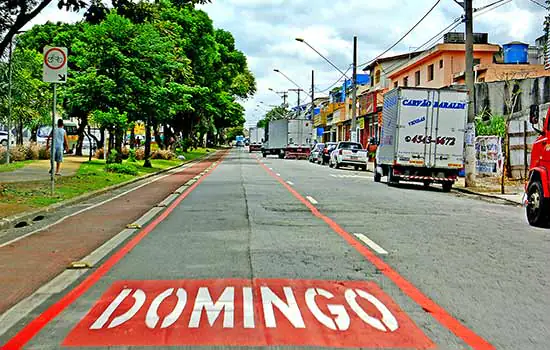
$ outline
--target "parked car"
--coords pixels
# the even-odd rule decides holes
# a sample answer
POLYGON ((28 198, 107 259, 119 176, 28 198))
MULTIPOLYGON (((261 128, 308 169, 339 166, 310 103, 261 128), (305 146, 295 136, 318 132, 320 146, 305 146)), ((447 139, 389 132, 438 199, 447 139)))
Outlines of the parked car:
POLYGON ((318 159, 320 154, 322 153, 325 147, 325 144, 323 143, 318 143, 314 145, 313 144, 308 160, 311 162, 317 162, 318 159))
POLYGON ((339 142, 335 149, 331 153, 330 161, 329 162, 329 166, 337 169, 343 166, 354 166, 355 170, 363 169, 362 170, 367 171, 368 158, 368 154, 367 150, 363 149, 362 144, 355 142, 349 142, 339 142))
POLYGON ((0 145, 5 147, 6 146, 8 145, 8 132, 6 131, 0 131, 0 145))
POLYGON ((334 150, 338 143, 334 142, 326 142, 323 150, 319 155, 318 153, 317 163, 323 165, 329 164, 330 156, 331 152, 334 150))

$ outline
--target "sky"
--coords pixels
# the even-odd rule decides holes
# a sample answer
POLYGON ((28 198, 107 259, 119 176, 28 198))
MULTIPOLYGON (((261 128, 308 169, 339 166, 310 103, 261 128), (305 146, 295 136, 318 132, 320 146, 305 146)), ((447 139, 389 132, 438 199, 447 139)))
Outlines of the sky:
MULTIPOLYGON (((335 83, 342 75, 305 44, 295 41, 296 36, 304 39, 344 72, 349 68, 353 60, 353 36, 358 36, 358 60, 360 64, 370 61, 396 42, 407 31, 435 4, 436 0, 212 0, 211 4, 200 6, 213 19, 215 27, 222 28, 233 33, 237 48, 247 55, 249 67, 256 77, 257 91, 254 97, 242 102, 246 109, 247 126, 254 125, 272 105, 279 105, 283 100, 268 88, 281 91, 297 87, 273 69, 278 69, 307 91, 311 89, 311 70, 315 71, 316 96, 327 95, 316 91, 325 91, 335 83)), ((546 10, 533 2, 541 3, 545 0, 504 0, 502 6, 492 10, 479 10, 474 17, 474 32, 488 32, 490 43, 501 45, 516 40, 534 44, 535 39, 542 35, 542 25, 546 10)), ((454 0, 441 0, 436 7, 420 25, 385 56, 413 51, 452 23, 463 11, 454 0)), ((53 3, 28 25, 44 23, 49 20, 73 22, 80 19, 81 15, 57 10, 53 3)), ((474 8, 480 8, 495 2, 495 0, 473 0, 474 8)), ((297 105, 297 93, 289 92, 289 105, 297 105)), ((460 25, 453 31, 464 31, 464 26, 460 25)), ((302 102, 308 97, 301 93, 302 102)))

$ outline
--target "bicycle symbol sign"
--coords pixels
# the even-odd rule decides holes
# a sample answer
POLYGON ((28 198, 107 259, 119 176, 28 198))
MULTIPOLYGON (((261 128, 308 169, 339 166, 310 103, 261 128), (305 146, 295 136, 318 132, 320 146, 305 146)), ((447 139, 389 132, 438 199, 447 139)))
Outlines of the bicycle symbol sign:
POLYGON ((45 64, 51 69, 59 69, 63 67, 65 65, 66 61, 66 56, 64 52, 59 48, 53 47, 55 48, 50 48, 47 52, 45 56, 45 64))
POLYGON ((67 49, 64 47, 44 47, 43 74, 43 81, 47 82, 62 83, 66 82, 67 72, 67 49))

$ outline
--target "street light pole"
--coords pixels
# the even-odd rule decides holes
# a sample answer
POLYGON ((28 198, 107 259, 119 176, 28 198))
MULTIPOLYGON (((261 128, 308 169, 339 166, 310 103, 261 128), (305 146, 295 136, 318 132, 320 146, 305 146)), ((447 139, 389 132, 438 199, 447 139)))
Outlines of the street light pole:
POLYGON ((314 93, 315 95, 314 88, 314 70, 312 70, 311 83, 311 104, 312 102, 311 111, 311 119, 313 122, 315 113, 314 108, 315 110, 314 97, 314 93))
POLYGON ((351 141, 357 142, 357 137, 356 128, 357 122, 356 118, 357 118, 356 114, 357 90, 357 36, 354 36, 353 41, 353 63, 352 86, 352 112, 351 135, 356 135, 351 141))

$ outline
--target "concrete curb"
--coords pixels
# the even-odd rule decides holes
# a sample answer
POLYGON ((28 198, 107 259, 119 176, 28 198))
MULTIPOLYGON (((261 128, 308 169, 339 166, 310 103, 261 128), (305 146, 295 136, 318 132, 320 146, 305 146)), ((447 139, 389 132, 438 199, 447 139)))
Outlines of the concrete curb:
POLYGON ((31 211, 13 215, 5 218, 0 219, 0 231, 10 228, 21 222, 25 222, 29 225, 29 221, 33 221, 35 217, 49 213, 55 212, 55 211, 76 203, 84 201, 88 199, 105 193, 134 183, 145 179, 153 177, 201 160, 217 153, 217 150, 192 160, 173 167, 167 168, 154 173, 144 175, 121 183, 100 189, 57 203, 51 205, 47 207, 31 211))
POLYGON ((454 190, 458 192, 474 195, 476 195, 482 197, 494 199, 506 202, 507 205, 522 206, 523 206, 522 203, 519 203, 515 201, 486 193, 472 191, 465 188, 453 187, 453 191, 454 190))

